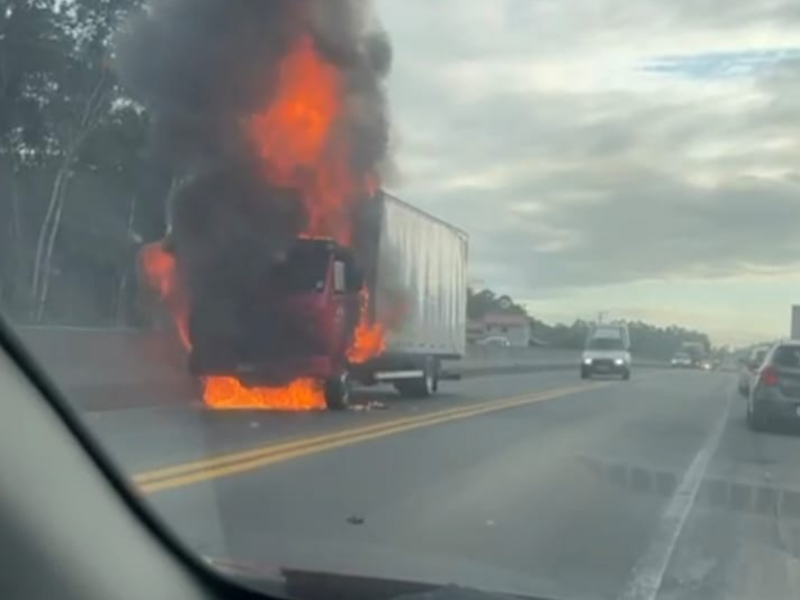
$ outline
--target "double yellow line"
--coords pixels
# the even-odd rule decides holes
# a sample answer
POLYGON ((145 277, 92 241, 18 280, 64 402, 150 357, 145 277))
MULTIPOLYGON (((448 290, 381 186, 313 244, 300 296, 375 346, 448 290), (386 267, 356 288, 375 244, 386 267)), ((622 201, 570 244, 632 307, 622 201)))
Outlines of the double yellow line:
POLYGON ((411 430, 456 420, 572 395, 607 385, 594 383, 550 390, 535 394, 529 394, 467 406, 433 412, 428 414, 391 420, 367 426, 352 428, 337 432, 268 445, 245 451, 230 453, 211 458, 189 462, 138 474, 134 478, 134 483, 142 493, 149 494, 257 469, 269 465, 411 430))

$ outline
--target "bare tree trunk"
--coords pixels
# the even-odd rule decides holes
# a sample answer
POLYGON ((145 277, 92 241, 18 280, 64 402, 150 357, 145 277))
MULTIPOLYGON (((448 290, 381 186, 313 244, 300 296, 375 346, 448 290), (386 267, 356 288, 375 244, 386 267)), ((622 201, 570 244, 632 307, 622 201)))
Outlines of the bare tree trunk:
POLYGON ((8 226, 9 239, 5 248, 4 273, 0 274, 0 287, 5 288, 0 291, 0 296, 7 304, 7 308, 15 318, 19 316, 17 304, 19 299, 18 291, 21 286, 20 278, 23 272, 20 265, 25 253, 22 231, 22 219, 20 207, 20 194, 17 168, 12 157, 11 163, 10 186, 10 222, 8 226))
POLYGON ((48 293, 54 243, 59 231, 64 202, 66 185, 71 174, 72 164, 82 143, 98 123, 100 109, 103 105, 105 86, 107 78, 104 70, 100 76, 85 105, 83 114, 74 136, 65 151, 63 160, 55 179, 46 215, 39 232, 33 272, 31 297, 34 302, 34 312, 36 321, 40 321, 43 315, 48 293))
POLYGON ((48 203, 48 208, 39 230, 33 268, 31 283, 31 300, 35 302, 39 296, 39 292, 45 247, 48 234, 54 214, 59 206, 64 182, 67 176, 69 169, 69 158, 65 157, 56 175, 48 203))
POLYGON ((11 227, 12 243, 21 244, 22 236, 22 220, 20 206, 20 195, 17 166, 13 163, 15 162, 12 158, 11 165, 11 178, 10 176, 12 223, 11 227))
MULTIPOLYGON (((129 270, 127 267, 123 270, 123 274, 120 280, 116 297, 116 324, 121 327, 126 324, 124 312, 125 302, 127 295, 127 291, 129 275, 129 270)), ((131 198, 127 223, 126 238, 132 242, 135 238, 135 231, 134 227, 137 202, 137 198, 134 193, 131 198)))
POLYGON ((61 187, 56 210, 53 218, 48 237, 45 258, 41 273, 41 289, 39 297, 37 299, 36 317, 35 318, 36 322, 41 322, 46 304, 51 278, 52 255, 58 233, 60 229, 61 218, 63 211, 64 203, 64 199, 66 195, 67 183, 64 183, 61 187))
POLYGON ((125 309, 125 300, 127 293, 129 275, 127 270, 124 271, 119 283, 116 296, 116 314, 115 323, 119 328, 129 325, 125 309))

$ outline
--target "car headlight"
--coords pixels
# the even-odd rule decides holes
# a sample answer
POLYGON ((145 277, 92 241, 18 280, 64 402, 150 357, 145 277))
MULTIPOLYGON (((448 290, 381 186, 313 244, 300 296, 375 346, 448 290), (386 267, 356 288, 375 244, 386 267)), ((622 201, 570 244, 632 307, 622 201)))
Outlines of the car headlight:
POLYGON ((624 364, 624 360, 620 358, 614 360, 616 366, 621 366, 624 364))
POLYGON ((591 365, 592 363, 592 359, 590 358, 584 358, 583 361, 583 363, 587 365, 591 365))

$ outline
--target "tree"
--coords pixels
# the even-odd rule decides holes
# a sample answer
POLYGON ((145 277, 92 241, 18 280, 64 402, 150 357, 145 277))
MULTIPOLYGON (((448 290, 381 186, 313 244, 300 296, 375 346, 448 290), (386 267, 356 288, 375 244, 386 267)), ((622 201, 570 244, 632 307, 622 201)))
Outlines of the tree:
POLYGON ((163 200, 171 178, 165 167, 154 163, 148 151, 149 116, 128 98, 111 68, 114 56, 113 37, 118 25, 139 2, 124 0, 89 0, 78 4, 53 0, 13 0, 0 14, 0 180, 9 184, 0 189, 0 215, 6 215, 0 226, 0 302, 16 317, 41 321, 49 317, 68 318, 83 312, 82 318, 89 318, 88 306, 97 318, 107 319, 111 313, 120 316, 131 277, 134 250, 143 236, 159 236, 164 226, 163 200), (50 302, 54 285, 59 284, 55 303, 50 302), (74 289, 78 300, 69 300, 68 287, 74 289))
POLYGON ((44 168, 54 139, 53 132, 48 129, 48 121, 44 116, 57 100, 58 79, 67 66, 67 41, 64 36, 61 18, 55 9, 56 0, 12 0, 0 8, 0 177, 0 221, 3 226, 0 251, 3 257, 0 274, 0 301, 7 303, 17 297, 26 252, 23 195, 26 180, 33 172, 44 168))
POLYGON ((505 295, 499 296, 493 291, 488 289, 484 289, 476 293, 472 288, 468 288, 467 299, 467 315, 470 320, 480 320, 488 314, 522 315, 527 316, 527 311, 521 306, 514 302, 510 296, 505 295))

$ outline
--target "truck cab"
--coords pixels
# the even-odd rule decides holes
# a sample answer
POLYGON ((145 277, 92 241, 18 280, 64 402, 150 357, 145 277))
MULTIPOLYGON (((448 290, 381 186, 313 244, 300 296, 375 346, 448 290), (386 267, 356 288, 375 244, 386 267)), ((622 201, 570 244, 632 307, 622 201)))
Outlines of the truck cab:
POLYGON ((346 353, 359 318, 360 300, 363 278, 350 250, 326 238, 300 237, 288 250, 266 265, 247 294, 211 290, 192 299, 189 326, 191 345, 189 364, 191 372, 200 376, 216 375, 237 377, 247 385, 281 386, 301 377, 327 381, 338 378, 346 368, 346 353))

